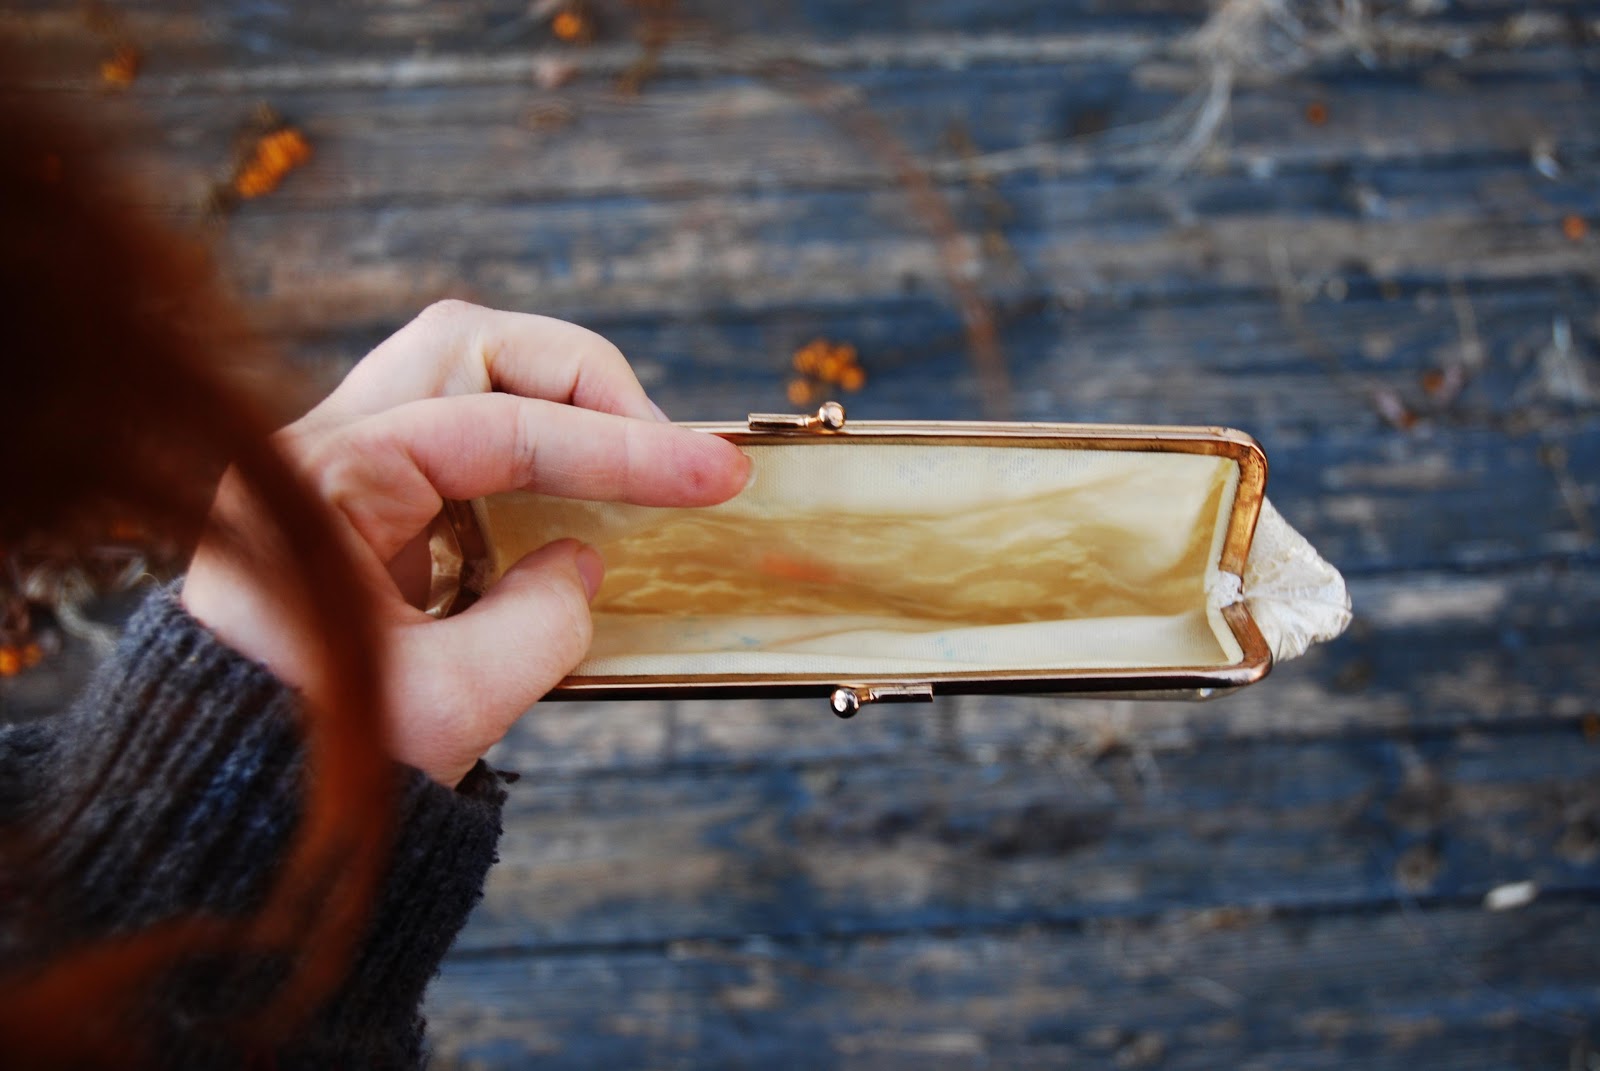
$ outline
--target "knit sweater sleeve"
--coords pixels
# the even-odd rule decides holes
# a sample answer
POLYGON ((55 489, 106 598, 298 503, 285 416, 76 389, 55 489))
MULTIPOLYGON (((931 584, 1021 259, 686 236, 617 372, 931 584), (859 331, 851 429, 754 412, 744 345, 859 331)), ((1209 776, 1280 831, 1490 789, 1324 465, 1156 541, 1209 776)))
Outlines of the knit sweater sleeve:
MULTIPOLYGON (((154 593, 130 622, 115 655, 99 669, 74 708, 60 717, 0 731, 0 818, 16 821, 45 854, 51 945, 29 936, 15 918, 0 927, 0 950, 47 955, 77 941, 130 932, 175 916, 244 912, 261 901, 298 820, 305 768, 294 694, 267 671, 225 646, 185 612, 171 589, 154 593)), ((456 791, 444 788, 414 769, 403 768, 394 854, 351 975, 332 1004, 278 1057, 277 1066, 408 1067, 420 1063, 422 1025, 418 1012, 425 988, 478 898, 497 848, 504 791, 499 778, 480 764, 456 791)), ((170 1010, 169 1022, 200 1021, 180 1008, 170 1010)))

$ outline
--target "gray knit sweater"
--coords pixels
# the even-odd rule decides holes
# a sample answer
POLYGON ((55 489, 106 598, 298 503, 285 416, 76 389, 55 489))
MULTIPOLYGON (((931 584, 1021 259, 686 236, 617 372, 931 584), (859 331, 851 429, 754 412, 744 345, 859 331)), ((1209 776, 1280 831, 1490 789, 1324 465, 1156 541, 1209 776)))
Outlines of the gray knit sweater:
MULTIPOLYGON (((80 941, 134 931, 157 921, 194 914, 238 912, 260 901, 298 817, 304 750, 294 727, 295 695, 268 672, 223 645, 183 610, 171 590, 155 592, 130 622, 119 648, 68 714, 0 729, 0 834, 21 827, 48 847, 49 904, 30 902, 29 889, 0 892, 0 965, 13 966, 50 955, 80 941)), ((500 779, 480 763, 455 792, 408 768, 403 768, 395 854, 354 969, 334 1002, 304 1033, 273 1054, 249 1054, 250 1062, 273 1067, 410 1068, 423 1063, 421 1002, 425 988, 478 898, 496 850, 504 792, 500 779)), ((215 987, 178 987, 152 1010, 151 1034, 161 1039, 162 1064, 173 1067, 237 1066, 241 1054, 227 1052, 214 1028, 219 1013, 215 987)))

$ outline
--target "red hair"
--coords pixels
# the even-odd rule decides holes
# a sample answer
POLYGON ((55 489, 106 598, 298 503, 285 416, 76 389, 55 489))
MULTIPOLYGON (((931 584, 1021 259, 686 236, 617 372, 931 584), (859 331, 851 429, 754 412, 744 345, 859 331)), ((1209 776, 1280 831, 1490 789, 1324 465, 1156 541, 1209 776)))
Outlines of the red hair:
MULTIPOLYGON (((246 1045, 268 1047, 316 1009, 341 982, 385 864, 392 807, 391 764, 383 750, 374 618, 330 517, 269 445, 270 417, 281 401, 245 390, 228 357, 254 347, 245 319, 225 297, 204 251, 130 209, 136 202, 97 149, 93 125, 85 115, 47 114, 36 95, 12 91, 0 98, 0 319, 7 333, 0 393, 0 429, 14 446, 0 503, 0 545, 86 539, 113 518, 194 543, 204 522, 217 477, 231 462, 271 517, 295 576, 274 578, 273 590, 321 642, 326 658, 314 671, 328 707, 304 712, 309 774, 297 832, 259 910, 245 918, 180 920, 69 952, 22 976, 0 978, 0 1026, 10 1066, 139 1061, 135 1009, 151 981, 192 954, 235 951, 289 954, 290 976, 238 1035, 246 1045)), ((32 855, 25 837, 7 840, 1 861, 26 897, 32 855)))

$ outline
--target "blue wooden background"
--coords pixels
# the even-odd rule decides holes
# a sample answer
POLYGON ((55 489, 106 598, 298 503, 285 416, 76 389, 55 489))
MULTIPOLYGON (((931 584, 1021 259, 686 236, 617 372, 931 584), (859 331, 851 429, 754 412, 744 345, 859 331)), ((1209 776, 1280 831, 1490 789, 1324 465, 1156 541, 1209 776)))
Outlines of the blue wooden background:
POLYGON ((1255 433, 1272 459, 1271 497, 1350 578, 1358 617, 1349 635, 1236 697, 1206 706, 972 698, 836 721, 817 703, 551 705, 526 717, 497 756, 517 771, 499 869, 428 1004, 439 1068, 630 1067, 1600 1068, 1600 1025, 1600 13, 1593 5, 1444 0, 1429 3, 1157 0, 839 0, 593 4, 594 41, 558 42, 542 7, 520 0, 198 3, 109 4, 99 19, 66 4, 12 5, 3 22, 71 92, 105 95, 130 112, 126 152, 162 210, 206 232, 272 338, 324 384, 430 300, 448 296, 568 317, 610 335, 674 417, 711 420, 782 408, 791 352, 817 335, 855 344, 868 378, 853 415, 1228 424, 1255 433), (209 222, 200 208, 260 101, 304 129, 317 156, 276 193, 209 222), (141 48, 145 66, 124 94, 97 88, 94 73, 117 37, 141 48), (1004 379, 978 376, 969 334, 993 323, 1004 379), (1488 911, 1489 890, 1528 880, 1539 890, 1526 907, 1488 911))

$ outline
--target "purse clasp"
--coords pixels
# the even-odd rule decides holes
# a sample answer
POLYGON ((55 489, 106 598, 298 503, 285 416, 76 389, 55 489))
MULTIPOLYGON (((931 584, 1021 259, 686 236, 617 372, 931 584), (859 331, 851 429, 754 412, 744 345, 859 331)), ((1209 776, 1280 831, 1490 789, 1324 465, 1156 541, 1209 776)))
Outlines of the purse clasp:
POLYGON ((827 401, 813 414, 780 414, 760 413, 747 415, 747 424, 750 431, 809 431, 823 433, 843 431, 846 421, 846 413, 842 404, 836 401, 827 401))
POLYGON ((933 702, 933 689, 931 684, 914 684, 909 685, 841 686, 835 689, 830 697, 830 707, 840 719, 850 719, 866 704, 881 702, 933 702))

